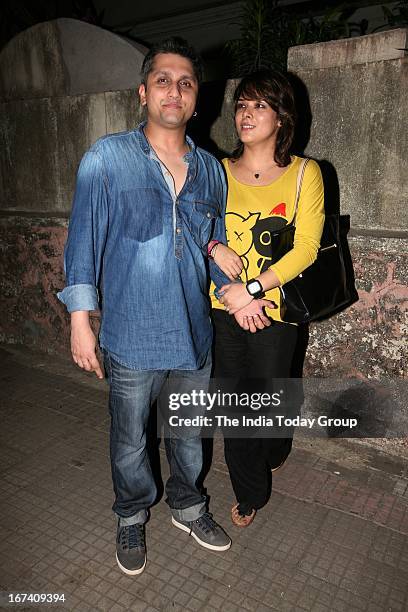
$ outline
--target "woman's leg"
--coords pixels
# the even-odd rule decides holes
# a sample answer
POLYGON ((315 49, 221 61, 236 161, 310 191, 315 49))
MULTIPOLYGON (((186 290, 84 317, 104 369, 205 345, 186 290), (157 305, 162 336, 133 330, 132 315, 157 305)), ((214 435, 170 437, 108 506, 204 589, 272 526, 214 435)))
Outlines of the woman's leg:
MULTIPOLYGON (((290 378, 292 363, 297 341, 298 331, 297 326, 273 321, 272 326, 258 332, 249 340, 250 348, 248 355, 250 362, 248 373, 251 378, 257 378, 260 385, 265 384, 265 388, 269 393, 278 391, 274 385, 273 379, 285 379, 290 378)), ((285 461, 291 450, 292 444, 292 436, 290 433, 286 438, 262 438, 263 455, 268 465, 268 471, 278 467, 285 461)), ((297 399, 296 386, 295 384, 288 386, 286 395, 290 397, 290 401, 296 403, 297 399)), ((264 391, 259 387, 258 392, 264 391)))
MULTIPOLYGON (((242 514, 250 514, 252 510, 260 508, 266 501, 270 485, 270 474, 262 452, 261 440, 250 437, 242 437, 244 433, 241 429, 237 434, 241 433, 241 437, 230 437, 225 433, 224 438, 225 459, 229 472, 232 486, 242 514)), ((215 364, 214 372, 215 382, 222 384, 224 391, 234 392, 245 392, 248 366, 248 341, 253 334, 241 329, 233 317, 220 310, 213 310, 213 318, 215 333, 214 360, 215 364), (235 385, 232 389, 228 384, 235 385)))

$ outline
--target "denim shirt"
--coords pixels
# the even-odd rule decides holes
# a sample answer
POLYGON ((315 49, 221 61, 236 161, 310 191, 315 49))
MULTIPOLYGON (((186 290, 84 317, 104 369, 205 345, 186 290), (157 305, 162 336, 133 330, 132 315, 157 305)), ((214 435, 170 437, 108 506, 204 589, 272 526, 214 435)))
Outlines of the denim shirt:
POLYGON ((207 267, 208 262, 211 277, 218 288, 229 280, 207 256, 207 244, 212 238, 226 242, 224 221, 226 194, 226 184, 221 166, 210 154, 199 148, 187 137, 190 150, 185 157, 188 166, 185 184, 175 200, 164 177, 158 160, 145 137, 142 123, 136 130, 107 136, 98 140, 83 157, 79 169, 64 258, 66 286, 57 296, 70 311, 101 309, 100 345, 125 366, 138 370, 199 369, 203 364, 212 342, 207 267))

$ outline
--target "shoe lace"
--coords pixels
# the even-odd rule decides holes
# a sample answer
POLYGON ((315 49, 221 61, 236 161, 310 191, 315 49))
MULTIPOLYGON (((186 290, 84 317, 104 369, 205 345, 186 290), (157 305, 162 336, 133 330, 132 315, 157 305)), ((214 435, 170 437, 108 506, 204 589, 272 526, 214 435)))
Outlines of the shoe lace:
POLYGON ((202 515, 195 521, 202 531, 206 533, 216 533, 218 529, 218 525, 214 520, 211 513, 207 512, 202 515))
POLYGON ((121 533, 120 538, 122 547, 131 549, 145 546, 144 526, 140 524, 134 524, 129 526, 125 526, 121 529, 121 533))

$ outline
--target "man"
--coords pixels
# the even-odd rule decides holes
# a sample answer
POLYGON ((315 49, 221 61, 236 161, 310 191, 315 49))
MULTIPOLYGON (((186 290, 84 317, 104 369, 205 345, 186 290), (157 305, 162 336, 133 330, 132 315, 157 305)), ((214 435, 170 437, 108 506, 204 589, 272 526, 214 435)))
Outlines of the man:
MULTIPOLYGON (((193 49, 180 39, 169 39, 149 52, 144 60, 139 91, 141 103, 147 110, 147 121, 134 130, 100 138, 86 154, 80 164, 65 256, 67 287, 58 295, 71 314, 71 346, 73 358, 78 366, 103 378, 103 373, 95 352, 96 340, 89 323, 89 312, 100 307, 102 315, 99 340, 110 385, 111 443, 111 462, 115 499, 113 509, 118 518, 116 556, 119 567, 127 574, 141 574, 146 564, 144 525, 157 492, 146 452, 146 426, 150 408, 167 380, 184 391, 207 387, 210 374, 212 333, 206 294, 207 288, 206 260, 208 242, 224 238, 225 185, 220 165, 210 154, 196 147, 185 134, 186 124, 194 112, 201 75, 201 65, 193 49)), ((172 437, 165 440, 171 475, 166 485, 167 502, 171 509, 173 525, 191 534, 199 544, 210 550, 225 551, 232 545, 229 537, 206 510, 206 499, 197 488, 196 481, 202 469, 202 440, 195 434, 186 438, 172 437)), ((218 287, 230 280, 210 261, 211 276, 218 287)))

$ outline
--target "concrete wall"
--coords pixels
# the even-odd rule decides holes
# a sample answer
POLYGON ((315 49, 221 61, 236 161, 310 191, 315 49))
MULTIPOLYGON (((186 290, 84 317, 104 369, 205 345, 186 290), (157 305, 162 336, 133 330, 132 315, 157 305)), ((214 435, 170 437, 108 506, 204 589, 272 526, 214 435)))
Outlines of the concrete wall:
POLYGON ((71 19, 61 19, 36 25, 13 39, 0 54, 0 306, 1 318, 0 341, 31 344, 46 349, 67 352, 69 344, 68 318, 64 308, 58 301, 55 294, 64 284, 62 258, 77 168, 82 155, 97 138, 107 133, 130 129, 141 119, 141 112, 136 91, 141 66, 146 49, 92 25, 71 19))
MULTIPOLYGON (((316 375, 403 376, 407 361, 406 345, 408 289, 406 285, 407 267, 407 185, 404 174, 408 159, 404 129, 407 117, 407 60, 399 49, 406 48, 406 30, 397 30, 366 37, 294 48, 289 52, 289 67, 306 86, 309 95, 304 98, 304 116, 312 119, 306 153, 319 160, 332 179, 327 199, 327 207, 340 203, 341 213, 351 216, 350 248, 353 258, 360 300, 347 310, 325 322, 311 325, 306 372, 316 375)), ((10 83, 2 86, 0 173, 2 196, 0 203, 0 246, 2 253, 0 269, 2 326, 0 340, 31 344, 47 349, 68 352, 68 317, 54 294, 63 286, 62 255, 77 165, 84 152, 99 135, 133 127, 142 118, 136 95, 133 68, 120 91, 109 91, 110 75, 101 72, 98 91, 77 92, 84 78, 62 78, 62 66, 78 64, 63 61, 61 37, 56 36, 67 20, 58 20, 32 29, 16 38, 5 51, 7 60, 28 75, 33 56, 41 57, 40 50, 33 54, 30 45, 49 50, 44 55, 56 58, 52 67, 39 60, 29 79, 21 76, 19 92, 10 83), (49 71, 54 82, 45 90, 46 79, 40 70, 49 71)), ((199 110, 199 119, 191 129, 203 146, 230 152, 235 144, 232 98, 235 82, 231 81, 225 85, 208 86, 199 110)), ((6 61, 1 54, 0 67, 6 61)), ((129 47, 129 54, 139 52, 129 47)), ((105 47, 96 45, 99 53, 105 47)))
POLYGON ((144 53, 120 37, 92 25, 71 19, 61 19, 34 26, 13 39, 0 54, 0 168, 1 210, 69 213, 76 168, 85 150, 99 137, 109 132, 116 132, 134 126, 139 110, 136 88, 139 82, 139 75, 144 53))
POLYGON ((313 119, 306 153, 334 169, 338 179, 341 213, 350 215, 351 227, 349 242, 354 264, 360 300, 346 311, 324 323, 312 326, 308 365, 311 373, 345 372, 375 376, 406 376, 408 359, 407 341, 408 321, 408 185, 407 177, 408 155, 408 141, 406 134, 408 115, 408 60, 406 56, 408 30, 400 29, 357 38, 289 49, 288 66, 304 83, 309 93, 311 114, 313 119))

